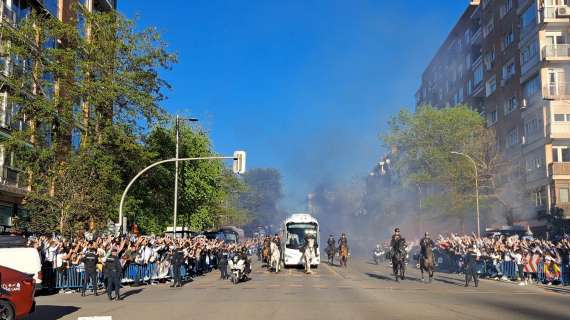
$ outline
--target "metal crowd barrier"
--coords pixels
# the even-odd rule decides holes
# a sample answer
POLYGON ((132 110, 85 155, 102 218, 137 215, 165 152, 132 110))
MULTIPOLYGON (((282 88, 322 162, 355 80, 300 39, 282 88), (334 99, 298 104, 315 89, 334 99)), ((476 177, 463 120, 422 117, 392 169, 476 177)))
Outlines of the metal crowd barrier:
MULTIPOLYGON (((77 266, 74 266, 66 269, 44 269, 44 279, 51 279, 48 281, 44 281, 41 286, 45 289, 77 289, 82 288, 85 275, 84 269, 77 266)), ((160 280, 172 278, 172 267, 170 267, 166 276, 161 276, 156 273, 158 267, 156 263, 146 264, 147 265, 130 264, 123 270, 123 274, 121 282, 124 284, 129 283, 146 282, 154 280, 160 280)), ((186 279, 191 275, 188 269, 184 264, 181 268, 180 272, 183 279, 186 279)), ((99 286, 103 285, 104 278, 103 273, 98 272, 97 281, 97 285, 99 286)), ((89 289, 93 284, 89 283, 88 285, 89 289)))

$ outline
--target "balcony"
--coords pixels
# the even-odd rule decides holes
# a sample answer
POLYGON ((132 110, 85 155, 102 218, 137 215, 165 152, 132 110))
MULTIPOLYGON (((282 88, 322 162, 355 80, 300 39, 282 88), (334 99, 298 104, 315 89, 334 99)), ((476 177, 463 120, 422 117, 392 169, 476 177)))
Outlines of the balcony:
POLYGON ((570 99, 570 83, 566 82, 561 82, 557 83, 550 83, 543 87, 543 92, 545 99, 552 100, 565 100, 570 99))
POLYGON ((9 167, 5 166, 0 168, 0 190, 17 194, 18 195, 23 195, 27 190, 27 180, 23 171, 9 167))
POLYGON ((546 5, 540 9, 541 13, 541 22, 545 23, 546 22, 568 22, 568 17, 562 14, 561 14, 560 10, 564 10, 569 8, 565 5, 546 5))
POLYGON ((13 25, 14 24, 16 20, 16 16, 15 12, 10 9, 4 4, 0 5, 0 14, 1 20, 3 23, 7 23, 11 25, 13 25))
POLYGON ((549 175, 551 176, 570 175, 570 162, 554 162, 549 165, 549 175))
POLYGON ((570 58, 570 44, 557 44, 553 45, 547 45, 543 47, 543 53, 542 51, 543 57, 547 60, 569 60, 570 58))
POLYGON ((476 28, 478 29, 472 31, 471 39, 471 43, 474 44, 479 43, 479 42, 482 38, 482 32, 481 27, 476 28))

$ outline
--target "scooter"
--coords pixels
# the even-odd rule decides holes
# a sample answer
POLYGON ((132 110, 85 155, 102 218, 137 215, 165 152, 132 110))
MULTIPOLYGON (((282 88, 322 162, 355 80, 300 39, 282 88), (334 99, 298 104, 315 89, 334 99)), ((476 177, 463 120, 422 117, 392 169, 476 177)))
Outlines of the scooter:
POLYGON ((237 284, 241 281, 243 281, 246 279, 245 270, 245 262, 242 258, 241 260, 237 255, 230 260, 228 262, 231 273, 231 281, 233 284, 237 284))

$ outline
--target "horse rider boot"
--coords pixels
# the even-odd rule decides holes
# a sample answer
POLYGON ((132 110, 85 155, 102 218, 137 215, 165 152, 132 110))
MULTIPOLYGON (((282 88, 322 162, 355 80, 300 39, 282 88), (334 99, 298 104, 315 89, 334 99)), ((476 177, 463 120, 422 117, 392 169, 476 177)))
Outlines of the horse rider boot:
POLYGON ((117 249, 113 248, 110 256, 106 259, 105 264, 105 271, 107 279, 107 293, 109 300, 112 300, 112 292, 115 291, 115 300, 120 300, 120 290, 122 274, 122 269, 119 258, 117 254, 117 249))
POLYGON ((172 255, 171 262, 173 270, 173 283, 170 287, 181 287, 181 277, 180 270, 182 266, 184 258, 184 254, 181 248, 177 247, 174 251, 172 255))
POLYGON ((98 284, 97 281, 97 271, 98 255, 95 253, 93 248, 91 246, 81 261, 84 263, 84 268, 85 270, 81 295, 85 297, 85 291, 86 291, 89 280, 91 280, 93 292, 94 292, 95 296, 98 296, 97 289, 98 284))
POLYGON ((465 287, 468 287, 471 279, 472 277, 474 282, 475 287, 478 287, 478 275, 476 271, 476 264, 479 258, 480 254, 474 244, 467 252, 465 256, 465 264, 464 268, 465 272, 465 287))

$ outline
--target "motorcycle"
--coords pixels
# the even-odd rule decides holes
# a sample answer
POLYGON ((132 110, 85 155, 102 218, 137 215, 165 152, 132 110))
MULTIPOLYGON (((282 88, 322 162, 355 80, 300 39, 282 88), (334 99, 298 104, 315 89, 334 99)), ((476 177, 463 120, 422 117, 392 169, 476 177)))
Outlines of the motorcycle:
POLYGON ((377 266, 380 263, 381 257, 385 254, 378 248, 373 251, 373 260, 377 266))
POLYGON ((245 262, 242 258, 241 260, 237 255, 230 260, 228 262, 231 273, 231 281, 233 284, 237 284, 241 281, 245 281, 246 280, 245 269, 245 262))

